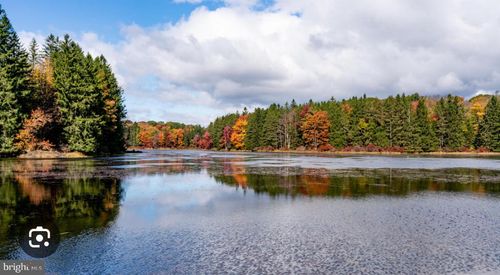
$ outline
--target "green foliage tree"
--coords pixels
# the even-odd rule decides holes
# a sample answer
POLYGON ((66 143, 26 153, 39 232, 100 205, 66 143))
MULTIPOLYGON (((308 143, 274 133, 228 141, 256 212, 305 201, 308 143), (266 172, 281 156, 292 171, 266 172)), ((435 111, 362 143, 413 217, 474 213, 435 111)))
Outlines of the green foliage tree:
POLYGON ((14 138, 18 131, 24 118, 29 114, 31 106, 29 83, 29 74, 30 70, 28 62, 28 55, 21 46, 19 39, 4 11, 0 5, 0 104, 0 154, 11 154, 17 151, 14 145, 14 138))
POLYGON ((93 58, 89 55, 85 56, 80 47, 66 35, 60 44, 59 48, 53 55, 54 77, 54 87, 56 90, 56 103, 60 117, 60 121, 63 128, 63 134, 64 142, 67 143, 69 150, 87 153, 96 153, 100 147, 100 142, 103 136, 103 128, 106 124, 103 97, 98 88, 95 76, 97 72, 93 58))
POLYGON ((479 134, 480 146, 483 146, 495 152, 500 152, 500 105, 498 101, 498 95, 494 95, 490 100, 486 107, 484 118, 480 124, 479 129, 479 134))
POLYGON ((104 106, 104 125, 102 138, 99 150, 102 152, 119 152, 125 149, 124 131, 123 120, 125 117, 125 109, 122 98, 123 91, 119 86, 110 66, 107 62, 105 58, 101 55, 94 60, 95 72, 95 77, 98 90, 103 98, 97 101, 103 100, 104 106))
POLYGON ((435 110, 436 116, 435 127, 441 150, 442 149, 453 150, 457 150, 465 145, 465 131, 466 127, 465 122, 465 114, 463 105, 459 97, 449 95, 445 98, 441 98, 438 103, 435 110))
POLYGON ((279 148, 279 143, 278 130, 281 113, 280 107, 276 104, 272 104, 266 111, 266 114, 263 126, 263 133, 262 146, 270 146, 274 148, 279 148))
POLYGON ((412 140, 410 143, 410 151, 417 152, 428 152, 434 150, 436 145, 436 139, 434 131, 433 131, 431 122, 430 122, 428 109, 425 103, 425 99, 421 98, 418 102, 414 122, 414 127, 412 127, 413 132, 412 135, 412 140))
POLYGON ((262 132, 263 127, 265 118, 265 114, 264 110, 260 108, 256 108, 253 113, 250 114, 248 120, 248 125, 247 134, 245 138, 245 147, 250 150, 252 150, 258 147, 262 146, 261 143, 263 133, 262 132))

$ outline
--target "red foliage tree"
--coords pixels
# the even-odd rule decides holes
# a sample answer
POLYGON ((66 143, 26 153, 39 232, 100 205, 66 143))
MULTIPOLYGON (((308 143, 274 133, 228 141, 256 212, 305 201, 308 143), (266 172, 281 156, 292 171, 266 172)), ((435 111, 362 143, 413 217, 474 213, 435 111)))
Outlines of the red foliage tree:
POLYGON ((210 149, 212 147, 213 143, 212 139, 208 131, 206 131, 203 136, 200 140, 199 145, 200 148, 205 149, 210 149))
POLYGON ((225 126, 223 130, 223 134, 220 141, 221 145, 227 150, 230 149, 231 143, 231 139, 232 131, 233 131, 231 126, 225 126))

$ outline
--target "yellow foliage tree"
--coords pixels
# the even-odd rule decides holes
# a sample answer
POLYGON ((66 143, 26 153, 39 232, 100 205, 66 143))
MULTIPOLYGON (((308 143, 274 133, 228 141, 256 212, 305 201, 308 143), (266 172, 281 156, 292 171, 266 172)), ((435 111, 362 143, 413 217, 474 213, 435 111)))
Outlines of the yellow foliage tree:
POLYGON ((183 141, 184 137, 184 133, 183 129, 179 129, 172 129, 171 132, 171 137, 173 145, 173 147, 178 148, 182 147, 184 146, 183 141))
POLYGON ((243 149, 244 147, 244 143, 246 135, 248 122, 248 115, 241 115, 236 121, 232 128, 231 141, 232 145, 237 149, 243 149))

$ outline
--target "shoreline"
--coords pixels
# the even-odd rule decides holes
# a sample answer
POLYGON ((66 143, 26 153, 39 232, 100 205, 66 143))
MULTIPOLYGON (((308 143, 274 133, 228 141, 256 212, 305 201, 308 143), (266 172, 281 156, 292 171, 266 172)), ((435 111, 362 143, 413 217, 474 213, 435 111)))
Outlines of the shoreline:
POLYGON ((239 153, 237 152, 246 153, 280 153, 303 154, 311 154, 334 155, 380 155, 399 156, 397 155, 406 156, 496 156, 500 157, 500 152, 440 152, 442 151, 430 152, 413 153, 405 152, 394 152, 384 151, 380 152, 358 151, 324 151, 302 150, 260 150, 256 151, 248 150, 222 150, 210 149, 208 150, 196 148, 182 148, 178 149, 174 148, 148 148, 132 147, 125 153, 139 153, 143 150, 150 150, 181 151, 185 151, 190 150, 195 151, 218 152, 239 153))
MULTIPOLYGON (((195 151, 216 152, 237 153, 273 153, 286 154, 309 155, 340 156, 392 156, 423 156, 446 157, 450 156, 467 157, 500 157, 500 152, 424 152, 418 153, 396 152, 383 151, 381 152, 357 151, 324 151, 302 150, 260 150, 256 151, 246 150, 214 150, 216 149, 207 150, 196 148, 184 148, 180 149, 170 148, 147 148, 131 147, 126 151, 117 155, 121 155, 125 153, 135 154, 144 152, 142 150, 154 150, 177 151, 186 151, 190 150, 195 151)), ((78 152, 39 151, 32 151, 9 158, 20 159, 79 159, 92 158, 99 155, 88 155, 78 152)))

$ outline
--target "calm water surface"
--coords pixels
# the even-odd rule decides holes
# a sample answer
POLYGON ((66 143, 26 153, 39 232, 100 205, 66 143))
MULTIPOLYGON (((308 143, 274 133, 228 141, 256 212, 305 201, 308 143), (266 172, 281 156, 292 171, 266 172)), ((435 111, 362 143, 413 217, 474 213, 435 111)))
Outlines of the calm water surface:
POLYGON ((222 153, 195 151, 147 151, 118 157, 80 160, 0 160, 0 259, 30 259, 16 244, 20 226, 32 217, 50 217, 56 221, 62 234, 58 251, 46 259, 47 270, 63 274, 184 273, 358 273, 387 274, 500 273, 500 158, 340 156, 329 157, 284 154, 222 153))

